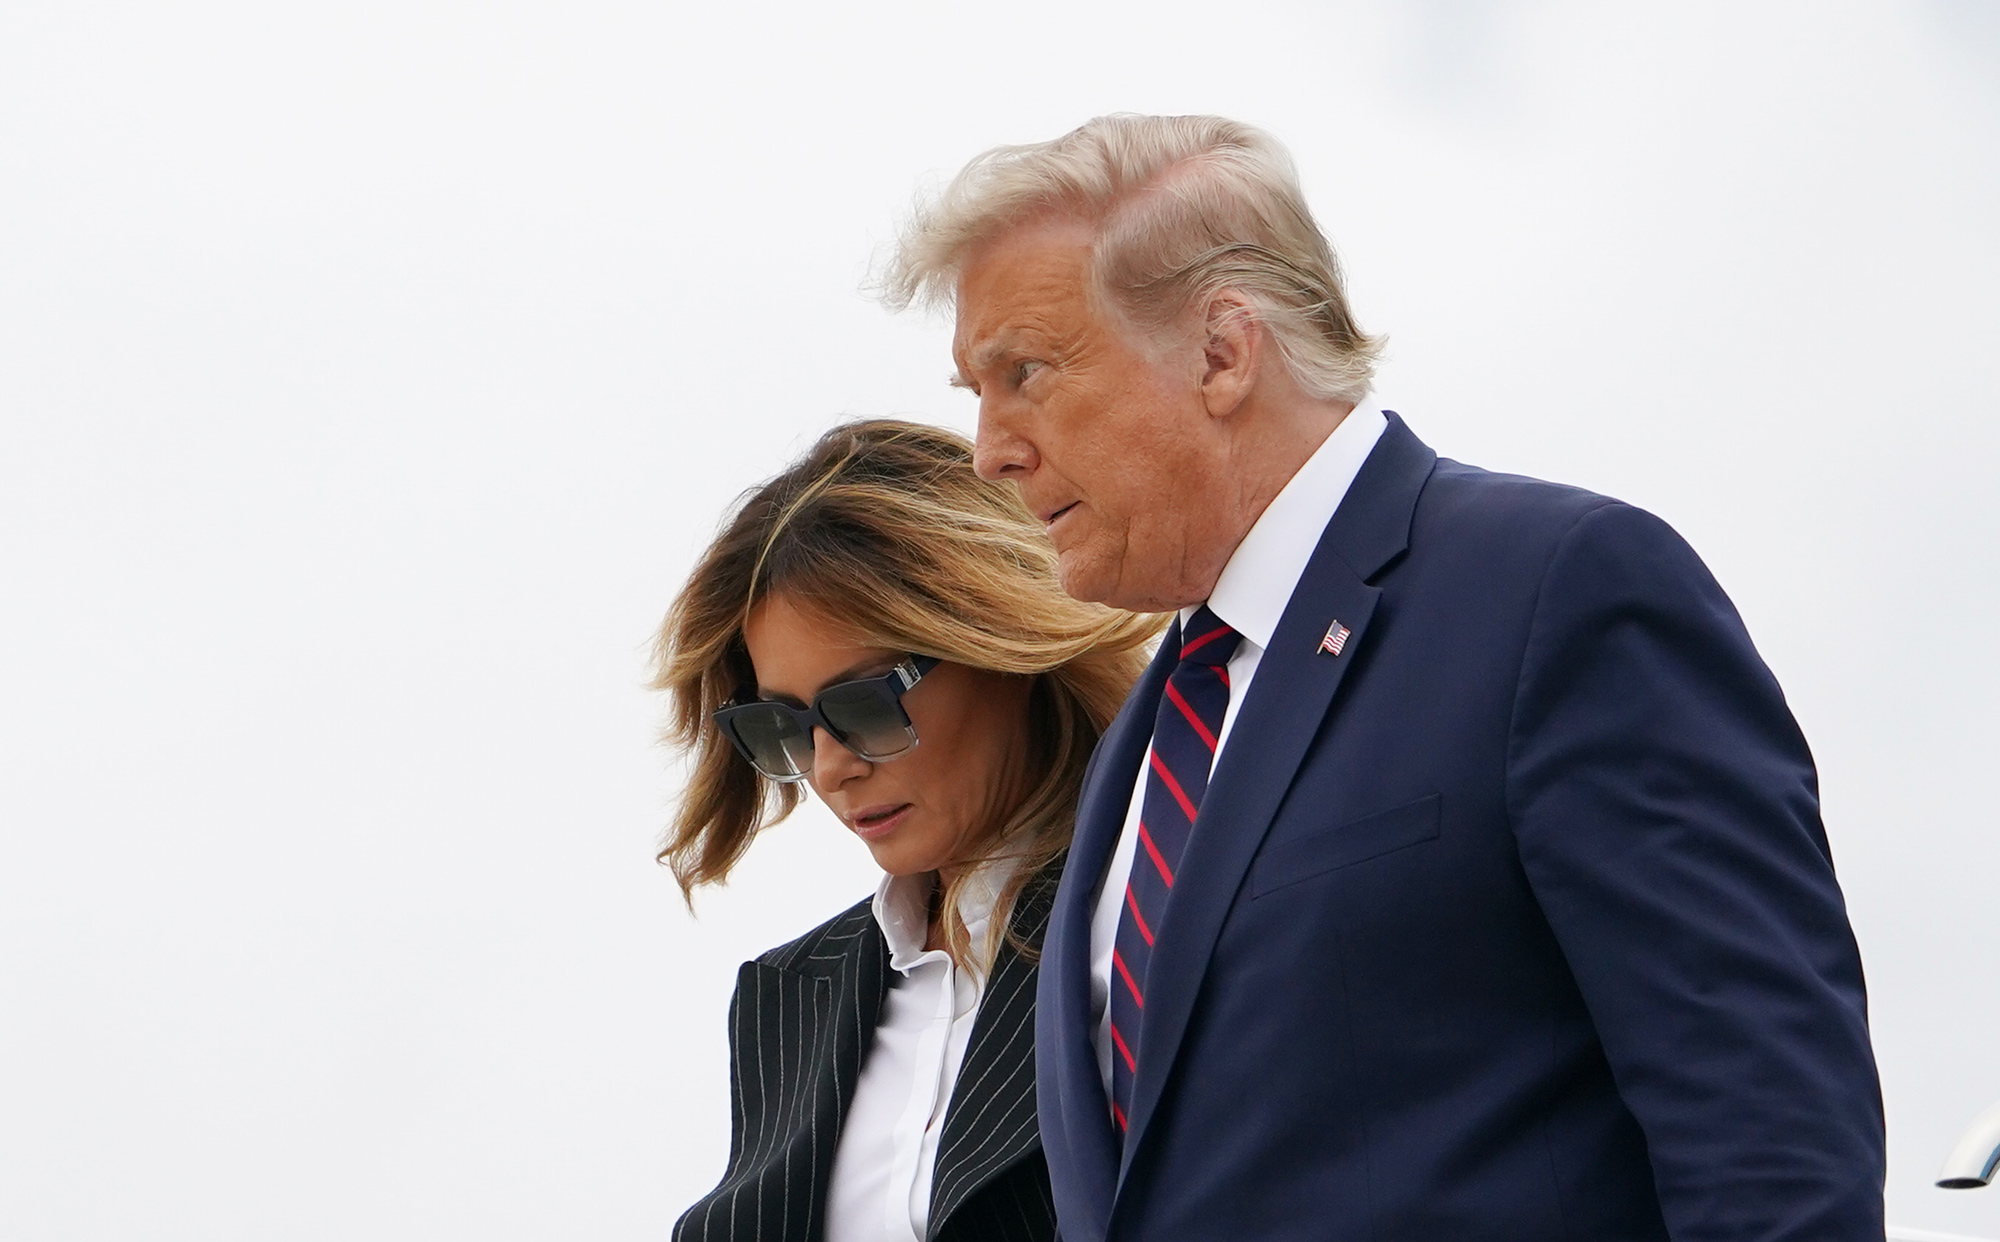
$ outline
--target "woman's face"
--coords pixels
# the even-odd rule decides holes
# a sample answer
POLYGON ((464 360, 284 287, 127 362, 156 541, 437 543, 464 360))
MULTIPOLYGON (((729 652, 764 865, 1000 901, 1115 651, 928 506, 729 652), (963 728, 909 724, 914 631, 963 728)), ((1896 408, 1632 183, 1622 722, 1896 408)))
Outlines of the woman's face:
MULTIPOLYGON (((888 761, 870 763, 817 728, 810 784, 833 813, 867 845, 878 865, 891 874, 906 875, 946 869, 966 854, 966 843, 1005 817, 1025 794, 1029 679, 942 662, 901 699, 920 744, 888 761)), ((854 646, 821 617, 797 606, 785 593, 774 593, 752 611, 743 633, 756 674, 758 697, 804 706, 828 685, 887 673, 908 652, 854 646)))

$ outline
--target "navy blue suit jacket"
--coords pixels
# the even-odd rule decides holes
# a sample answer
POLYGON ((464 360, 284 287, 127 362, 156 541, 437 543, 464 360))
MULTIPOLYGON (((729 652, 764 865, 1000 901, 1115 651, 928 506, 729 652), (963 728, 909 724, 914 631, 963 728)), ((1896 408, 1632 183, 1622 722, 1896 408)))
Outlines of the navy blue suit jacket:
POLYGON ((1814 1242, 1882 1239, 1883 1124, 1859 959, 1827 850, 1809 749, 1731 604, 1690 548, 1657 517, 1598 495, 1440 460, 1394 416, 1327 528, 1262 660, 1216 768, 1153 947, 1127 1139, 1115 1139, 1093 1049, 1087 964, 1093 896, 1119 833, 1177 640, 1173 635, 1097 749, 1046 942, 1038 1002, 1040 1121, 1061 1230, 1067 1242, 1223 1239, 1814 1242), (1339 656, 1317 651, 1335 619, 1352 632, 1339 656))

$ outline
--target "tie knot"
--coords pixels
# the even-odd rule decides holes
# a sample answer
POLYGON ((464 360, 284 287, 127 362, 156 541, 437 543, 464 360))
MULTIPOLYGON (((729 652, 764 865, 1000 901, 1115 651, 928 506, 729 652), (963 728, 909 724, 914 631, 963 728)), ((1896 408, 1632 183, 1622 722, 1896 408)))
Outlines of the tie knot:
POLYGON ((1179 659, 1184 663, 1195 663, 1216 666, 1226 665, 1241 640, 1241 635, 1212 612, 1207 606, 1203 604, 1195 613, 1184 628, 1179 659))

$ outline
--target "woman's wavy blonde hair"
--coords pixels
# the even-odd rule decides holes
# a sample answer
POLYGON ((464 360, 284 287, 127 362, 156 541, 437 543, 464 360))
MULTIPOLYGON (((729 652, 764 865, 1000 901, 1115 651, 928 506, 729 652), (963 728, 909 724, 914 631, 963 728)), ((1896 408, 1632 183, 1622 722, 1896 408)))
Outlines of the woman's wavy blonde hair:
POLYGON ((1029 697, 1030 770, 1042 775, 1009 817, 976 834, 940 900, 946 948, 962 964, 976 961, 958 906, 969 865, 1002 857, 1021 859, 991 919, 995 948, 1019 890, 1068 845, 1084 770, 1093 747, 1142 670, 1163 620, 1073 600, 1058 585, 1055 550, 1011 486, 983 481, 973 471, 971 444, 948 430, 896 420, 867 420, 831 429, 792 467, 750 492, 699 561, 656 635, 654 687, 670 696, 665 741, 693 753, 692 775, 658 858, 672 870, 687 900, 696 887, 724 881, 760 829, 789 815, 803 797, 797 784, 770 783, 753 769, 710 721, 714 710, 754 691, 756 680, 742 634, 751 611, 777 591, 833 624, 855 644, 913 652, 985 670, 1034 677, 1029 697))

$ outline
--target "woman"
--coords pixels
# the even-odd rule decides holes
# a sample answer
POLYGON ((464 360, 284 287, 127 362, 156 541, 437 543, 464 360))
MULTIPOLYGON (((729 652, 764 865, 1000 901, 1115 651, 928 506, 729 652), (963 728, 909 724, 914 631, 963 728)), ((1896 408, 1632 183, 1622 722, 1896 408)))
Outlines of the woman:
POLYGON ((1089 752, 1142 669, 1156 621, 1073 601, 1058 587, 1053 549, 1011 488, 978 480, 966 441, 947 431, 891 420, 836 427, 793 467, 754 492, 704 555, 662 626, 655 686, 671 695, 670 741, 695 751, 692 781, 661 856, 685 892, 724 879, 760 827, 792 811, 804 782, 863 843, 886 874, 874 896, 742 968, 730 1010, 734 1131, 724 1180, 680 1219, 674 1238, 857 1242, 1053 1238, 1055 1225, 1035 1120, 1033 1049, 1034 964, 1089 752))

